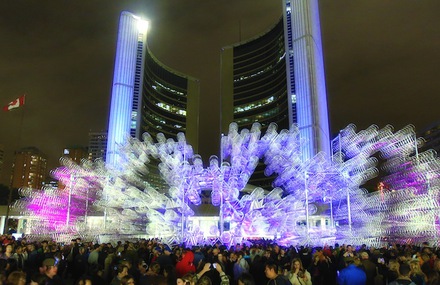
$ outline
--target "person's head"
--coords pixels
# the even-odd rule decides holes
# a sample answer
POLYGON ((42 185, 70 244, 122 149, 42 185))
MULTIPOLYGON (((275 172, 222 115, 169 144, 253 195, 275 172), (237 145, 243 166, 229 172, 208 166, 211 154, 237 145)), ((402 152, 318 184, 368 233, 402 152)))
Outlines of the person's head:
POLYGON ((159 274, 161 269, 160 264, 156 262, 153 262, 150 266, 149 270, 156 274, 159 274))
POLYGON ((355 258, 353 257, 345 257, 344 260, 346 266, 348 266, 354 264, 355 264, 355 258))
POLYGON ((7 244, 9 245, 6 245, 5 249, 5 253, 8 253, 9 254, 13 252, 13 245, 11 244, 7 244))
POLYGON ((212 285, 212 281, 211 280, 208 276, 203 275, 197 282, 196 285, 212 285))
POLYGON ((413 273, 417 273, 417 274, 421 272, 421 270, 420 263, 418 259, 415 259, 411 260, 409 264, 411 269, 412 274, 413 273))
POLYGON ((194 285, 193 279, 194 281, 194 275, 190 273, 188 273, 183 276, 179 278, 177 278, 176 285, 194 285))
POLYGON ((32 275, 30 285, 45 285, 48 279, 47 276, 39 273, 32 275))
POLYGON ((254 279, 252 275, 248 273, 243 273, 239 276, 238 281, 238 285, 255 285, 255 283, 254 279))
POLYGON ((172 252, 171 248, 167 245, 164 245, 163 250, 163 251, 166 255, 170 255, 172 252))
POLYGON ((148 269, 148 265, 144 260, 140 260, 138 263, 138 270, 141 272, 146 272, 148 269))
POLYGON ((133 276, 129 275, 125 275, 125 276, 121 278, 121 283, 119 284, 124 285, 133 285, 135 284, 135 280, 134 280, 133 276))
POLYGON ((410 266, 406 263, 402 263, 404 264, 400 264, 399 271, 398 271, 400 276, 405 277, 409 277, 411 270, 410 266))
POLYGON ((400 272, 399 271, 399 264, 397 260, 393 259, 392 259, 390 260, 389 261, 388 266, 390 271, 400 272))
POLYGON ((295 257, 292 261, 291 271, 294 272, 296 272, 304 270, 301 260, 302 259, 296 258, 295 257))
POLYGON ((124 259, 119 263, 122 264, 128 267, 129 271, 131 269, 132 265, 131 261, 127 259, 124 259))
POLYGON ((25 273, 21 271, 12 271, 8 276, 6 282, 6 284, 17 285, 25 285, 26 283, 26 273, 25 273))
POLYGON ((274 263, 266 263, 265 267, 265 271, 264 271, 267 278, 271 279, 275 279, 277 277, 278 273, 278 269, 276 264, 274 263))
POLYGON ((226 261, 226 257, 221 251, 217 256, 217 258, 218 262, 225 263, 226 261))
POLYGON ((82 277, 84 278, 79 279, 77 283, 77 285, 92 285, 92 281, 91 278, 87 277, 82 277))
POLYGON ((27 244, 27 249, 30 253, 31 252, 35 250, 35 245, 33 244, 27 244))
POLYGON ((177 278, 176 281, 176 285, 190 285, 190 282, 186 281, 181 278, 177 278))
POLYGON ((435 259, 433 269, 436 271, 440 271, 440 259, 435 259))
POLYGON ((175 266, 168 264, 169 265, 165 265, 163 271, 164 276, 171 279, 175 279, 176 275, 176 273, 175 266))
POLYGON ((271 251, 270 250, 266 250, 264 254, 264 255, 266 258, 270 258, 271 256, 271 251))
POLYGON ((53 258, 46 258, 43 262, 43 266, 44 274, 50 278, 51 279, 57 274, 58 266, 58 262, 53 258))
POLYGON ((18 254, 22 254, 23 252, 23 247, 21 246, 17 246, 15 250, 16 253, 18 254))
POLYGON ((361 252, 360 255, 361 259, 364 260, 368 260, 369 258, 369 256, 367 252, 361 252))
POLYGON ((217 256, 220 252, 221 251, 217 248, 214 248, 212 251, 213 256, 217 256))
POLYGON ((421 257, 423 261, 424 262, 428 262, 430 260, 430 256, 428 254, 424 253, 421 255, 421 257))
POLYGON ((117 268, 117 274, 119 278, 121 278, 127 275, 128 275, 128 267, 124 264, 119 264, 117 268))

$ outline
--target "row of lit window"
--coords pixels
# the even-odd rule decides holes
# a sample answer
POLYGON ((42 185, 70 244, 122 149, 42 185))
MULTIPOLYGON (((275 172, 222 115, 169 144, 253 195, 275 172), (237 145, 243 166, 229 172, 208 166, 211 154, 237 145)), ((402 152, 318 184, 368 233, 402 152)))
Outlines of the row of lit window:
POLYGON ((276 99, 274 98, 276 97, 272 96, 271 97, 263 99, 254 103, 238 106, 234 108, 234 113, 239 113, 244 112, 262 107, 271 103, 276 99))
MULTIPOLYGON (((182 96, 186 95, 184 93, 168 87, 166 86, 165 86, 159 82, 155 81, 156 84, 160 86, 159 87, 164 89, 174 94, 182 96)), ((152 89, 153 87, 156 91, 158 87, 156 85, 152 85, 152 89)))
POLYGON ((259 121, 263 119, 268 119, 266 118, 272 117, 280 112, 279 107, 276 107, 276 108, 269 110, 266 112, 252 116, 244 118, 239 119, 235 119, 236 121, 239 125, 242 123, 246 123, 259 121))
MULTIPOLYGON (((166 121, 162 118, 155 115, 151 113, 150 112, 147 116, 149 117, 158 123, 164 125, 168 125, 166 121)), ((174 124, 173 127, 177 129, 179 129, 183 128, 183 126, 178 124, 174 124)), ((158 126, 157 126, 158 128, 160 127, 158 126)))
MULTIPOLYGON (((256 72, 249 75, 243 75, 238 78, 239 79, 234 79, 234 82, 238 82, 249 79, 250 78, 255 77, 259 75, 264 73, 273 69, 273 65, 271 65, 266 67, 262 70, 260 70, 256 72)), ((286 53, 282 53, 284 54, 280 57, 279 58, 276 64, 277 64, 282 60, 284 59, 286 53)))
POLYGON ((159 102, 155 104, 160 108, 169 112, 172 112, 179 115, 186 116, 186 110, 181 109, 175 106, 173 106, 166 104, 162 102, 159 102))

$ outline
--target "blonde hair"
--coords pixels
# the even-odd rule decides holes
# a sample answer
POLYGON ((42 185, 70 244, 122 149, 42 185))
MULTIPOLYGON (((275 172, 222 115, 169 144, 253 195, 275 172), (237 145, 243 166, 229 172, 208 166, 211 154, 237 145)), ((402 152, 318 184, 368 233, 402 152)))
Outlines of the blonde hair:
POLYGON ((304 271, 304 269, 301 259, 297 258, 294 258, 291 263, 291 272, 294 272, 294 264, 295 262, 299 262, 300 266, 299 270, 302 271, 304 271))
POLYGON ((389 259, 389 264, 388 266, 390 271, 394 271, 399 272, 399 268, 400 266, 397 260, 393 259, 391 259, 390 261, 389 259))
POLYGON ((421 267, 418 259, 414 259, 409 262, 409 264, 411 269, 411 273, 413 274, 422 275, 424 276, 425 275, 421 269, 421 267))
POLYGON ((6 283, 7 284, 14 284, 12 285, 20 284, 19 281, 22 280, 23 280, 22 284, 26 284, 26 273, 25 273, 21 271, 12 271, 7 278, 6 283))

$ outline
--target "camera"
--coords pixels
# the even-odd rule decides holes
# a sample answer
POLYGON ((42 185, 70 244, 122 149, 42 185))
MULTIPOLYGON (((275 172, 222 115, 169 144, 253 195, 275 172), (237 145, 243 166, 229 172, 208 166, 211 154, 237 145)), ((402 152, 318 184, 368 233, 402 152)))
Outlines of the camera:
POLYGON ((212 266, 215 270, 217 265, 216 263, 213 263, 212 266))
POLYGON ((304 271, 300 270, 299 272, 298 270, 297 276, 300 278, 304 278, 305 274, 304 275, 304 271))

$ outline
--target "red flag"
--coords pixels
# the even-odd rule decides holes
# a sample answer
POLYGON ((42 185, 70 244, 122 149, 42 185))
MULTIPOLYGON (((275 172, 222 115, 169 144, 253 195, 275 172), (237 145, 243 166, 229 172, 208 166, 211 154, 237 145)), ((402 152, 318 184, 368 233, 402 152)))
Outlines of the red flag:
POLYGON ((3 111, 11 111, 13 109, 18 108, 24 105, 25 101, 25 95, 23 95, 18 98, 14 100, 7 105, 3 107, 3 111))

